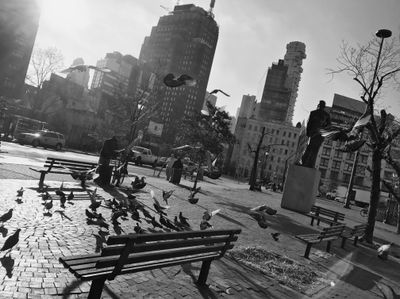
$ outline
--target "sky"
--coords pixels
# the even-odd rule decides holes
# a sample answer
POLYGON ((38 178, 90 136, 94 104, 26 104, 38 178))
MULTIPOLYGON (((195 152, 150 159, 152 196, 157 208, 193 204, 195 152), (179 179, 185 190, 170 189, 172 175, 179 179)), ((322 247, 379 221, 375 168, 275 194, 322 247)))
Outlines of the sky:
MULTIPOLYGON (((336 67, 341 43, 345 41, 353 45, 362 44, 373 37, 377 30, 383 28, 393 30, 392 38, 400 39, 400 0, 394 0, 216 0, 214 12, 220 31, 208 86, 209 91, 218 88, 231 95, 230 97, 218 96, 217 106, 223 106, 234 117, 244 95, 255 95, 260 100, 268 67, 284 57, 286 50, 286 44, 292 41, 300 41, 306 44, 306 58, 303 62, 303 68, 293 120, 294 124, 307 118, 310 111, 315 109, 320 100, 325 100, 328 106, 332 104, 334 93, 359 99, 361 89, 351 76, 344 74, 330 76, 327 69, 336 67)), ((94 64, 109 52, 117 51, 138 57, 144 38, 150 34, 152 27, 157 25, 159 17, 166 14, 176 5, 178 1, 162 0, 38 0, 41 10, 41 18, 35 46, 40 48, 57 47, 64 56, 66 66, 70 66, 74 58, 82 57, 87 64, 94 64)), ((393 114, 400 118, 400 89, 392 85, 384 92, 379 107, 386 108, 393 114)), ((208 9, 211 0, 180 0, 180 4, 194 4, 208 9)))

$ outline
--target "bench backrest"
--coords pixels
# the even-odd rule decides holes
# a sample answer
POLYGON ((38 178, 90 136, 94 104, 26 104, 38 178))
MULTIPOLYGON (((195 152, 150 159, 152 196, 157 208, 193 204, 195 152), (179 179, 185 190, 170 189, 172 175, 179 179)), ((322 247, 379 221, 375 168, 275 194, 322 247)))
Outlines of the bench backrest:
POLYGON ((315 213, 316 215, 320 215, 327 216, 332 218, 336 221, 343 221, 346 214, 331 210, 318 206, 314 206, 316 205, 312 206, 311 211, 315 213))
POLYGON ((241 231, 239 228, 234 230, 212 230, 185 232, 159 233, 145 234, 134 234, 114 236, 109 237, 107 241, 108 246, 102 249, 101 258, 96 264, 96 269, 114 267, 113 273, 107 279, 111 279, 120 274, 123 268, 132 264, 154 261, 160 264, 171 259, 176 259, 188 262, 198 260, 213 259, 222 257, 226 251, 233 248, 233 243, 238 239, 238 235, 241 231))
POLYGON ((322 239, 329 238, 337 236, 338 237, 341 235, 345 228, 345 225, 335 225, 333 226, 324 228, 320 234, 319 238, 322 239))
POLYGON ((45 162, 44 167, 48 167, 51 169, 64 170, 67 172, 68 170, 79 171, 84 171, 92 169, 96 167, 97 167, 97 163, 88 162, 71 160, 55 158, 48 157, 45 162))

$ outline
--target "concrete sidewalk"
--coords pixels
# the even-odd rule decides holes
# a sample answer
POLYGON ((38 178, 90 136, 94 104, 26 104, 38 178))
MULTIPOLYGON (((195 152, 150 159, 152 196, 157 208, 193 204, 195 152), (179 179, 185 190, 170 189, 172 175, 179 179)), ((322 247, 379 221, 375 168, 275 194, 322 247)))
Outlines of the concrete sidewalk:
MULTIPOLYGON (((212 223, 215 228, 239 227, 243 230, 236 247, 257 245, 269 250, 285 255, 303 264, 311 266, 320 272, 329 283, 319 290, 313 290, 304 295, 281 285, 276 281, 229 258, 213 262, 211 268, 208 281, 209 288, 198 288, 194 282, 201 266, 197 263, 120 276, 113 281, 107 282, 103 292, 104 298, 218 298, 222 297, 241 298, 299 298, 306 297, 329 298, 384 298, 375 283, 389 285, 399 294, 400 273, 393 273, 392 269, 398 269, 398 261, 392 258, 386 263, 377 259, 374 250, 362 247, 354 249, 350 243, 346 251, 340 250, 336 243, 332 254, 326 254, 320 246, 313 248, 309 260, 302 258, 306 245, 293 238, 295 234, 312 231, 308 224, 309 219, 303 215, 279 208, 279 194, 251 193, 251 203, 256 205, 267 202, 273 207, 278 209, 278 215, 271 218, 270 227, 267 231, 276 230, 282 233, 280 242, 274 242, 246 213, 247 208, 242 198, 250 193, 244 188, 233 189, 234 185, 209 184, 202 181, 202 192, 200 202, 196 205, 189 204, 185 198, 187 190, 183 188, 176 188, 168 214, 175 215, 179 210, 190 217, 193 229, 197 229, 203 209, 223 208, 223 212, 212 223)), ((74 254, 94 253, 96 246, 94 235, 99 228, 86 224, 85 208, 89 205, 88 201, 75 201, 63 211, 59 207, 59 202, 55 200, 51 216, 44 215, 40 195, 36 192, 37 180, 28 180, 2 179, 0 183, 0 198, 2 202, 1 214, 14 207, 13 218, 6 222, 1 230, 0 244, 18 228, 22 228, 19 244, 11 252, 10 256, 1 256, 0 281, 0 298, 86 298, 90 285, 79 281, 58 262, 59 257, 74 254), (26 190, 21 204, 16 201, 16 192, 22 185, 26 190)), ((146 192, 138 193, 137 197, 147 205, 152 203, 148 192, 151 187, 160 196, 160 189, 167 190, 172 187, 165 179, 148 177, 148 185, 146 192)), ((134 221, 122 221, 122 233, 133 232, 134 221)), ((79 188, 79 182, 68 182, 63 184, 67 190, 79 188)), ((110 194, 98 188, 100 195, 107 199, 117 195, 113 190, 110 194)), ((110 219, 110 209, 99 208, 105 219, 110 219)), ((46 181, 53 189, 58 188, 61 182, 57 181, 46 181)), ((117 234, 111 230, 110 234, 117 234)))

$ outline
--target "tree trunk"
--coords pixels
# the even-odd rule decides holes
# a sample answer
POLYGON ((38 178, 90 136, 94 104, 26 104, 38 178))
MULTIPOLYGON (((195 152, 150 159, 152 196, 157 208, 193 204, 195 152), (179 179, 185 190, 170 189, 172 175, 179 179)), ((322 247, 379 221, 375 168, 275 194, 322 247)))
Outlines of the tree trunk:
POLYGON ((382 157, 379 149, 374 148, 372 158, 372 182, 370 200, 370 204, 367 223, 367 227, 365 235, 365 240, 369 243, 373 243, 373 235, 375 223, 380 196, 380 185, 381 179, 380 181, 381 163, 382 157))
POLYGON ((250 185, 249 190, 253 191, 254 189, 255 191, 256 178, 257 170, 257 166, 260 149, 262 144, 265 133, 265 127, 263 127, 262 130, 261 134, 257 147, 255 154, 253 165, 250 177, 249 184, 250 185))

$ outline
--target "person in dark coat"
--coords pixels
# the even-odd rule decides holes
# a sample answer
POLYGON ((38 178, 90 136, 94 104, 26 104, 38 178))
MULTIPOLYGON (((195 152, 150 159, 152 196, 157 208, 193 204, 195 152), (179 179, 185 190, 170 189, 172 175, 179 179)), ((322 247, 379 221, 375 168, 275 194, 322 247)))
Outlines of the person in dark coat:
POLYGON ((112 171, 112 167, 110 167, 110 165, 111 159, 115 158, 117 154, 118 146, 118 141, 115 135, 113 137, 104 141, 100 154, 99 161, 98 160, 99 169, 98 167, 99 177, 93 181, 101 185, 109 185, 110 183, 112 171))
POLYGON ((318 152, 320 147, 325 139, 321 135, 320 130, 329 127, 331 124, 330 115, 324 110, 326 105, 324 101, 320 101, 318 106, 316 110, 311 111, 307 124, 306 129, 306 134, 309 139, 308 144, 304 153, 301 159, 301 165, 305 167, 314 168, 318 152))
POLYGON ((179 184, 181 179, 183 168, 183 164, 180 157, 178 157, 176 161, 172 164, 172 173, 171 177, 170 182, 174 184, 179 184))

